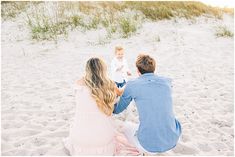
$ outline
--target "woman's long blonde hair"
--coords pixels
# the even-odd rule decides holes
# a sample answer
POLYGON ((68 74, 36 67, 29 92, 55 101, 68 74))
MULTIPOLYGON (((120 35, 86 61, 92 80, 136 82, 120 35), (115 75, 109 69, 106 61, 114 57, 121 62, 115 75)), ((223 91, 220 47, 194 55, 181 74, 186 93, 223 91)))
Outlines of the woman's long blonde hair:
POLYGON ((97 104, 99 109, 104 113, 109 116, 112 115, 113 110, 116 97, 115 88, 115 83, 108 78, 107 75, 107 69, 106 65, 102 59, 98 58, 91 58, 87 61, 86 66, 86 73, 84 79, 85 83, 91 90, 92 96, 95 100, 97 104))

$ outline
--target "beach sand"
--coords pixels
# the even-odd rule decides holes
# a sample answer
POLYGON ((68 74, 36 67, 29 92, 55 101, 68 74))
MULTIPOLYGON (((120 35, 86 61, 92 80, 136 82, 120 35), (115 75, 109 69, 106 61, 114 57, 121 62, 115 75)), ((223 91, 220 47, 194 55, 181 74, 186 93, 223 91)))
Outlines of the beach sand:
MULTIPOLYGON (((234 26, 233 16, 225 15, 222 20, 212 18, 200 17, 195 20, 178 19, 144 23, 142 28, 133 36, 127 39, 115 39, 106 44, 100 44, 105 36, 104 30, 94 30, 83 33, 77 30, 69 33, 67 39, 60 38, 56 44, 52 41, 37 42, 30 39, 29 31, 20 18, 13 21, 2 21, 1 25, 2 33, 1 41, 2 63, 2 76, 1 137, 1 155, 67 155, 63 147, 62 139, 69 134, 69 125, 73 120, 75 103, 73 89, 74 82, 83 75, 86 60, 94 55, 103 57, 109 67, 116 45, 122 45, 125 49, 125 55, 134 79, 137 75, 135 67, 135 60, 138 53, 147 52, 156 58, 157 64, 156 74, 172 78, 173 89, 174 113, 182 125, 182 135, 179 142, 175 148, 160 155, 234 155, 234 127, 233 90, 234 86, 233 77, 233 57, 234 47, 233 38, 215 37, 215 30, 217 26, 225 25, 232 30, 234 26)), ((126 121, 138 122, 138 116, 133 101, 126 111, 119 115, 114 116, 115 121, 120 124, 126 121)))

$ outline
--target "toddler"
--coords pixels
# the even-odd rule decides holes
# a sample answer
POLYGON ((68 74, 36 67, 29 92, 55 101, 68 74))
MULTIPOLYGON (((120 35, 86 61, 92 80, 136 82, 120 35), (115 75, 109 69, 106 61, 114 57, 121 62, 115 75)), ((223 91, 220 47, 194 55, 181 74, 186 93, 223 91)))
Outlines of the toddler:
POLYGON ((118 88, 122 88, 126 83, 127 79, 127 76, 130 76, 131 74, 128 67, 126 59, 124 57, 124 50, 121 46, 117 46, 116 48, 115 46, 115 56, 112 61, 111 64, 111 76, 113 80, 116 84, 118 88))

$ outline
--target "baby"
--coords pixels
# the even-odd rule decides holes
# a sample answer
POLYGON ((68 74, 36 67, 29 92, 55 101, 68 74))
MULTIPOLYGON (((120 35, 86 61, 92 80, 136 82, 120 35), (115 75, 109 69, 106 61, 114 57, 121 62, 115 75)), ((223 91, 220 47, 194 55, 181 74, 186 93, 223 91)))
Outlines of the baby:
POLYGON ((115 46, 115 56, 112 61, 111 64, 111 76, 113 80, 116 84, 118 88, 122 88, 126 83, 127 79, 127 76, 130 76, 131 74, 128 67, 126 59, 124 57, 124 50, 121 46, 117 46, 116 48, 115 46))

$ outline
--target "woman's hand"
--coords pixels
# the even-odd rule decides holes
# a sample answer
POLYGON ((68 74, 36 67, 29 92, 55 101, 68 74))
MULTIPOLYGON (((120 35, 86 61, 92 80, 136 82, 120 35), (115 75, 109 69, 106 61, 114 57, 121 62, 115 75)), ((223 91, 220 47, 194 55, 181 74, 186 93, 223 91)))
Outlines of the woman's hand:
POLYGON ((123 94, 124 90, 124 88, 125 86, 121 88, 119 88, 116 86, 115 85, 115 90, 118 96, 121 96, 123 94))

